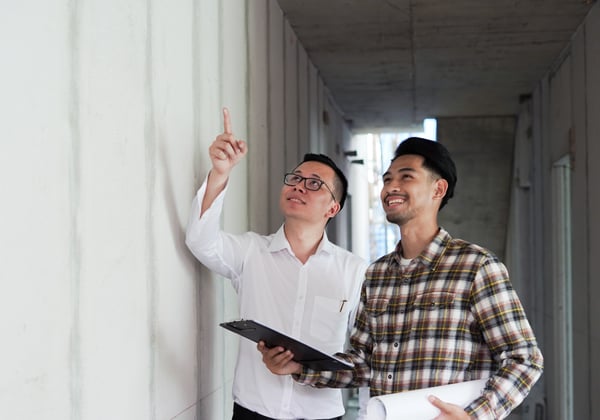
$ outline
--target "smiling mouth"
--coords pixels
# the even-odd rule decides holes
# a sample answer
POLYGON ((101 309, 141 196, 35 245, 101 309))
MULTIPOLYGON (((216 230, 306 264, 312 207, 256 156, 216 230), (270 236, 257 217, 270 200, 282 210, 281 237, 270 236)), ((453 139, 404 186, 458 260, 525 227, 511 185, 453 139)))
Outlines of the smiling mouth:
POLYGON ((402 197, 396 195, 392 196, 387 196, 385 202, 387 206, 391 206, 404 204, 406 201, 406 197, 402 197))

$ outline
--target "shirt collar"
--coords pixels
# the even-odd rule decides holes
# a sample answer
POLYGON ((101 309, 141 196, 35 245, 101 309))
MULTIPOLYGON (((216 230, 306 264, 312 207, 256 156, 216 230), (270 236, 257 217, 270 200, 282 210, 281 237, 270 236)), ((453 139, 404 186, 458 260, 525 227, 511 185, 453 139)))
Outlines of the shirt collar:
MULTIPOLYGON (((440 227, 439 231, 427 247, 415 259, 427 266, 435 268, 443 254, 451 238, 448 232, 444 229, 440 227)), ((402 245, 401 240, 397 244, 394 258, 399 266, 400 263, 400 257, 402 254, 402 245)))
MULTIPOLYGON (((273 238, 268 248, 269 252, 276 252, 281 250, 286 249, 293 255, 290 244, 285 236, 284 229, 284 225, 282 225, 273 236, 273 238)), ((321 252, 325 252, 331 254, 333 253, 333 245, 328 239, 327 233, 324 231, 322 240, 320 242, 315 254, 319 254, 321 252)))

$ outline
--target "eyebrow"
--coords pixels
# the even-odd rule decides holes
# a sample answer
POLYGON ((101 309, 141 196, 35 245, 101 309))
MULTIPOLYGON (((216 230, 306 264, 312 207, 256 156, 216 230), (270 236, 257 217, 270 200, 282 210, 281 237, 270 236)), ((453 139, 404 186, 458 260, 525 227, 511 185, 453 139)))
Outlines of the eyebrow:
MULTIPOLYGON (((322 179, 319 174, 313 173, 314 174, 310 174, 304 178, 309 177, 316 178, 320 180, 322 180, 322 179)), ((301 170, 300 169, 297 169, 293 171, 295 172, 293 173, 297 173, 303 176, 304 176, 301 170)))
MULTIPOLYGON (((412 167, 401 167, 403 168, 399 168, 394 172, 398 173, 403 172, 417 172, 417 169, 416 169, 412 167)), ((391 175, 391 171, 387 170, 382 176, 382 178, 384 178, 391 175)))

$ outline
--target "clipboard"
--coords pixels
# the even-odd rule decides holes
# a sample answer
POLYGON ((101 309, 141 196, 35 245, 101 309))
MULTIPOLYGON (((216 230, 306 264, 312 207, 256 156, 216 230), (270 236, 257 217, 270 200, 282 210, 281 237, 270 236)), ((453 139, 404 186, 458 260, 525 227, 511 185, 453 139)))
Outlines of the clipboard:
POLYGON ((329 355, 317 349, 259 323, 253 320, 242 320, 244 319, 218 324, 223 328, 240 335, 257 343, 262 340, 268 347, 281 346, 293 352, 294 358, 293 360, 311 369, 319 371, 331 371, 352 369, 354 364, 333 355, 329 355))

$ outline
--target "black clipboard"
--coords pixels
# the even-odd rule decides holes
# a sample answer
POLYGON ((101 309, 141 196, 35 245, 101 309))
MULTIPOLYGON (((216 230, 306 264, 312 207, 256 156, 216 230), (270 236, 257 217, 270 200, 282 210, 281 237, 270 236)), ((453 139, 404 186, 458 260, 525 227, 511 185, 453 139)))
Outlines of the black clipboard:
POLYGON ((323 352, 284 334, 272 329, 253 320, 237 320, 219 324, 220 326, 255 342, 263 341, 269 347, 280 346, 292 351, 295 361, 309 368, 319 371, 331 371, 352 369, 354 365, 352 363, 333 355, 329 355, 323 352))

